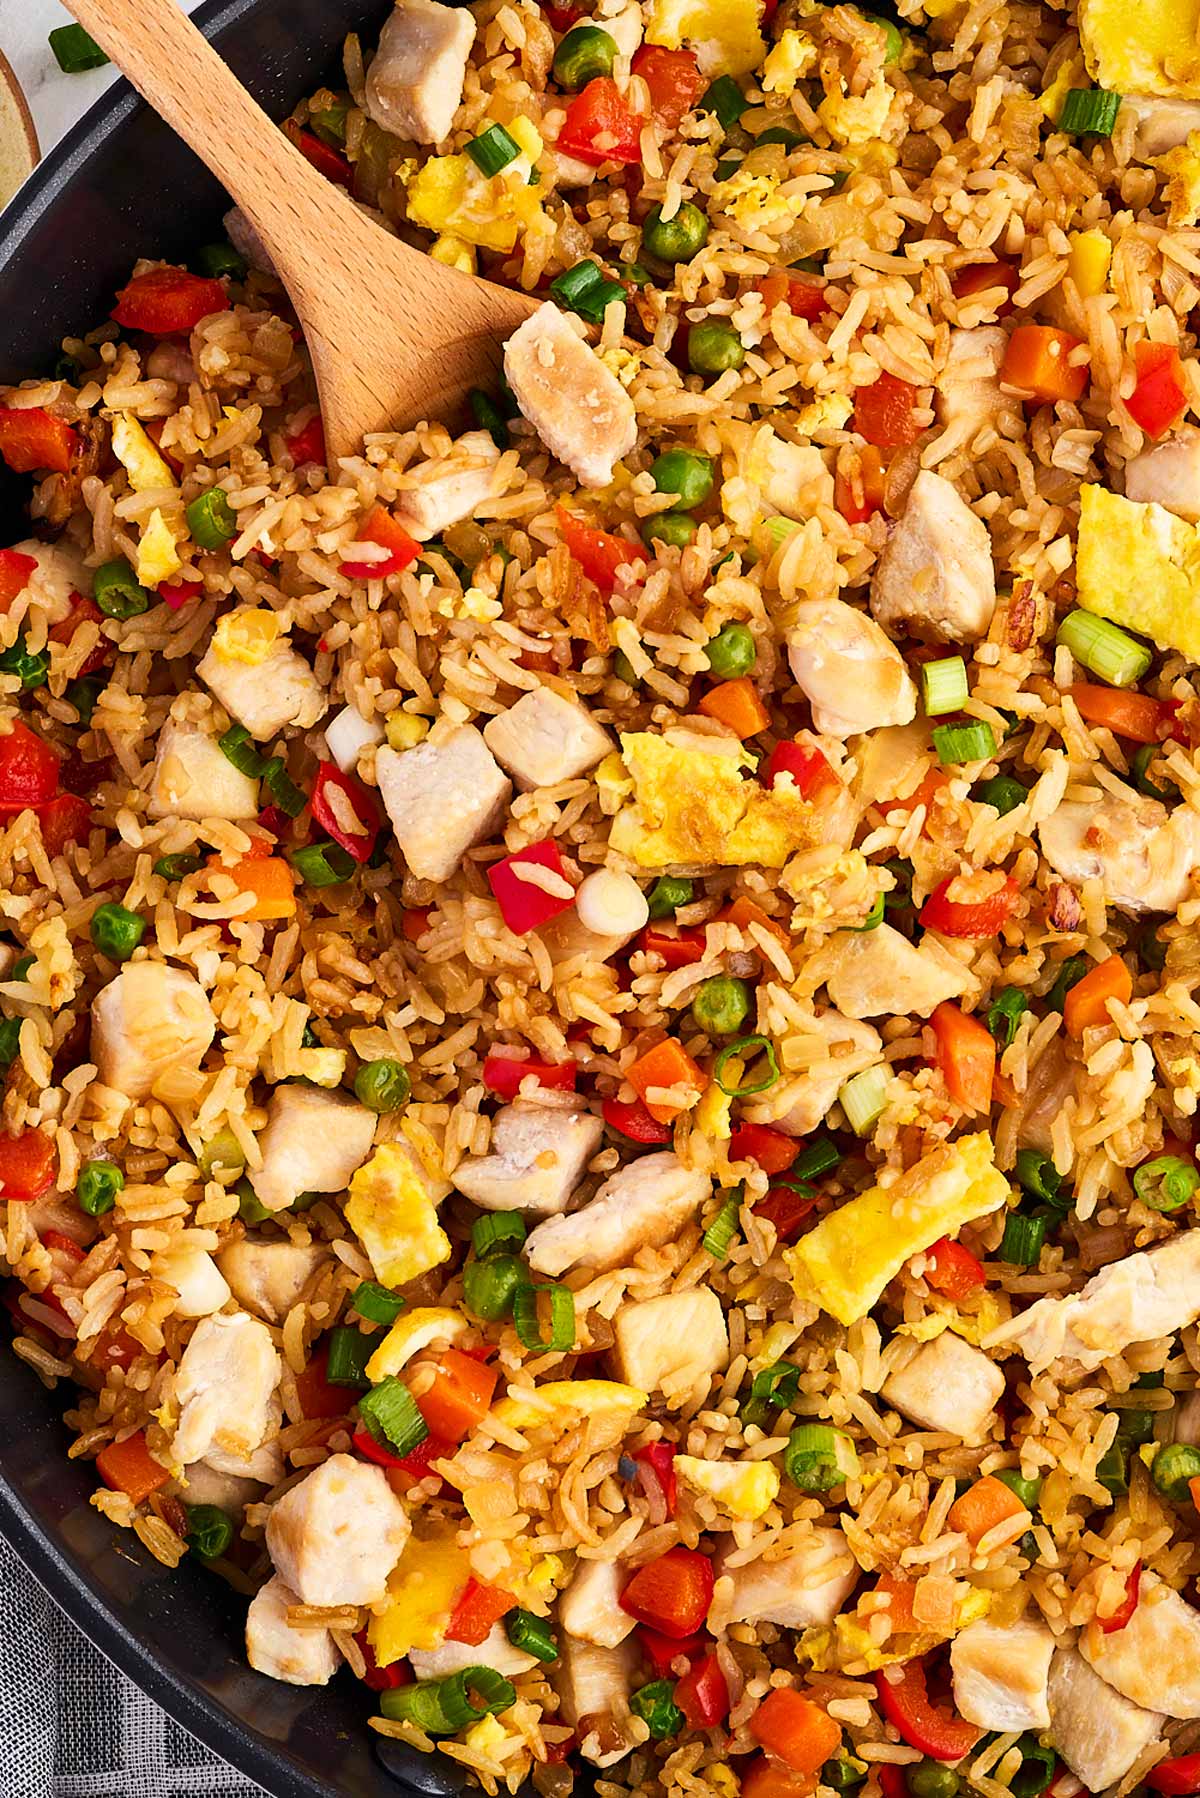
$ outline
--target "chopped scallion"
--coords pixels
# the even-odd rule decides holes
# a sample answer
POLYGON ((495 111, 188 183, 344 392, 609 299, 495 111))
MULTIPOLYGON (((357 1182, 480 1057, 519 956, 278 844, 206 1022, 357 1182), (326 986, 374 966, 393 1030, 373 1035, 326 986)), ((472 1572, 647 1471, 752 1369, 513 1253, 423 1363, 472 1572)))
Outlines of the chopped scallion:
POLYGON ((940 763, 944 766, 956 765, 988 760, 995 755, 997 747, 995 736, 991 726, 985 722, 976 720, 964 725, 948 725, 936 727, 932 733, 933 744, 940 763))
POLYGON ((727 1255, 738 1229, 740 1208, 744 1189, 740 1185, 725 1198, 712 1222, 706 1230, 702 1240, 705 1251, 717 1261, 723 1261, 727 1255))
POLYGON ((784 1457, 785 1472, 794 1485, 804 1491, 828 1491, 857 1475, 859 1468, 858 1456, 852 1440, 843 1432, 825 1424, 807 1423, 795 1427, 790 1434, 784 1457))
POLYGON ((961 656, 953 656, 924 664, 921 671, 924 705, 927 716, 937 716, 961 710, 970 696, 965 663, 961 656))
POLYGON ((636 1691, 628 1702, 631 1712, 645 1723, 653 1740, 661 1740, 678 1734, 685 1726, 686 1720, 684 1714, 674 1702, 675 1681, 662 1679, 650 1683, 636 1691))
POLYGON ((364 1281, 356 1288, 351 1301, 351 1308, 364 1320, 389 1327, 405 1307, 406 1300, 375 1281, 364 1281))
POLYGON ((1075 136, 1089 134, 1105 137, 1111 137, 1122 102, 1122 95, 1100 88, 1071 88, 1068 93, 1058 120, 1058 129, 1075 136))
POLYGON ((512 1313, 516 1294, 530 1280, 524 1263, 512 1254, 494 1254, 483 1260, 471 1256, 463 1268, 463 1296, 468 1310, 485 1322, 494 1322, 512 1313))
POLYGON ((516 1695, 512 1683, 489 1667, 478 1665, 468 1667, 439 1680, 425 1680, 409 1685, 386 1690, 380 1694, 380 1712, 390 1720, 411 1722, 427 1733, 434 1735, 450 1735, 490 1714, 496 1714, 511 1707, 516 1695))
POLYGON ((481 1260, 495 1253, 519 1252, 526 1239, 526 1228, 521 1214, 513 1211, 496 1211, 484 1213, 474 1220, 471 1232, 471 1242, 474 1253, 481 1260))
POLYGON ((1028 998, 1020 988, 1008 987, 999 992, 987 1011, 987 1027, 1002 1050, 1008 1048, 1014 1040, 1022 1017, 1028 1009, 1028 998))
POLYGON ((769 1089, 781 1076, 774 1046, 767 1037, 759 1035, 747 1035, 727 1045, 716 1058, 713 1067, 713 1077, 721 1091, 731 1097, 751 1096, 769 1089), (762 1050, 768 1063, 766 1072, 749 1081, 740 1075, 736 1085, 728 1086, 723 1079, 725 1067, 735 1058, 745 1063, 751 1050, 762 1050))
POLYGON ((1195 1164, 1173 1156, 1160 1156, 1141 1165, 1133 1174, 1133 1186, 1138 1199, 1155 1211, 1166 1214, 1179 1210, 1190 1201, 1200 1185, 1200 1177, 1195 1164))
POLYGON ((1034 1266, 1038 1263, 1047 1232, 1047 1220, 1044 1215, 1023 1213, 1015 1211, 1008 1214, 999 1251, 1000 1259, 1013 1265, 1034 1266))
POLYGON ((972 796, 980 802, 994 807, 1000 815, 1004 816, 1026 801, 1028 794, 1027 789, 1018 781, 1008 775, 997 775, 979 783, 972 796))
POLYGON ((363 1395, 359 1402, 360 1417, 373 1436, 402 1458, 412 1452, 430 1433, 408 1386, 394 1376, 390 1375, 363 1395))
POLYGON ((251 779, 262 779, 268 763, 258 751, 248 730, 240 724, 234 724, 227 729, 218 740, 218 748, 239 772, 251 779))
POLYGON ((366 1363, 375 1348, 375 1339, 363 1332, 349 1326, 338 1326, 330 1333, 326 1377, 328 1384, 365 1387, 370 1383, 365 1371, 366 1363))
POLYGON ((1070 612, 1059 627, 1055 641, 1068 649, 1077 662, 1106 683, 1122 688, 1130 687, 1142 678, 1150 667, 1152 656, 1151 650, 1111 622, 1080 609, 1070 612))
POLYGON ((532 1655, 541 1662, 552 1662, 558 1659, 558 1650, 549 1622, 526 1609, 517 1608, 506 1615, 504 1619, 505 1632, 510 1643, 519 1650, 532 1655))
POLYGON ((713 114, 726 131, 740 119, 747 109, 749 103, 742 90, 731 75, 722 75, 712 82, 700 100, 699 109, 713 114))
POLYGON ((516 1288, 513 1297, 513 1322, 518 1337, 524 1347, 533 1351, 565 1352, 574 1347, 576 1336, 575 1296, 569 1287, 559 1283, 536 1285, 525 1283, 516 1288))
POLYGON ((276 756, 267 759, 264 764, 262 778, 265 782, 273 804, 289 817, 296 818, 308 802, 307 795, 289 778, 283 758, 276 756))
POLYGON ((61 71, 68 74, 91 71, 107 65, 110 59, 84 28, 77 23, 52 29, 48 35, 48 42, 61 71))
POLYGON ((465 146, 466 153, 485 176, 490 177, 497 174, 520 156, 521 152, 520 146, 503 126, 493 122, 484 131, 465 146))
POLYGON ((356 867, 354 859, 347 851, 331 841, 322 841, 299 848, 291 853, 292 864, 306 884, 317 888, 340 884, 350 878, 356 867))
POLYGON ((854 1075, 840 1090, 838 1097, 850 1126, 858 1137, 866 1136, 882 1113, 886 1103, 888 1076, 886 1068, 881 1063, 854 1075))
POLYGON ((843 1158, 836 1146, 829 1138, 823 1138, 813 1143, 801 1153, 789 1171, 793 1178, 802 1181, 812 1181, 838 1166, 843 1158))

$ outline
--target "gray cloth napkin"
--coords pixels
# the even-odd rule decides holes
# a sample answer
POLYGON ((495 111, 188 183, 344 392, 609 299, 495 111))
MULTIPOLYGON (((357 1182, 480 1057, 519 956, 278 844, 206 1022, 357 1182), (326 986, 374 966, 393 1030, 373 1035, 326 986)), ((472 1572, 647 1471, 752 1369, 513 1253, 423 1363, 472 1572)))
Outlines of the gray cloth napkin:
POLYGON ((4 1798, 269 1798, 263 1790, 213 1755, 130 1682, 75 1629, 0 1537, 0 1791, 4 1798))

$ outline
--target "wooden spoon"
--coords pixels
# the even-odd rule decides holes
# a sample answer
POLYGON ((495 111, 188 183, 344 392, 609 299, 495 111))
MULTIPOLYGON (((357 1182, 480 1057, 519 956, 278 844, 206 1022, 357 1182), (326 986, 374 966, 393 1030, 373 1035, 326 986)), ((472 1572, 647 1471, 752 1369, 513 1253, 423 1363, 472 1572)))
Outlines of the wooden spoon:
POLYGON ((499 363, 501 343, 540 303, 437 262, 393 236, 361 212, 344 192, 319 174, 245 91, 230 70, 173 0, 67 0, 68 8, 140 93, 219 179, 259 233, 292 300, 312 355, 330 458, 356 453, 366 432, 401 428, 457 408, 472 387, 489 384, 499 363))

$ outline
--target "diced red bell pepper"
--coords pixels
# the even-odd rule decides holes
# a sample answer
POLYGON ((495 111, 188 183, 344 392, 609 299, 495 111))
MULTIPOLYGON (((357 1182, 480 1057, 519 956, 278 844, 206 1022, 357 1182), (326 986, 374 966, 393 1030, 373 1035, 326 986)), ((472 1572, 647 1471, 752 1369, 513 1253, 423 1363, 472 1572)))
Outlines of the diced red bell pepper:
POLYGON ((135 1338, 123 1327, 110 1324, 98 1336, 95 1349, 88 1358, 90 1365, 105 1370, 117 1367, 127 1370, 145 1351, 135 1338))
POLYGON ((706 1632, 700 1631, 682 1640, 668 1637, 644 1625, 638 1625, 636 1631, 637 1639, 656 1678, 664 1678, 670 1675, 673 1663, 685 1655, 690 1663, 705 1655, 712 1641, 706 1632))
POLYGON ((160 585, 156 590, 158 599, 166 603, 172 611, 178 611, 203 593, 203 581, 178 580, 160 585))
POLYGON ((605 593, 611 593, 616 585, 620 570, 646 558, 644 549, 616 535, 600 530, 559 504, 554 508, 561 535, 572 558, 587 576, 605 593))
POLYGON ((160 267, 133 278, 119 293, 111 315, 122 327, 158 336, 189 334, 203 318, 230 308, 229 296, 221 281, 196 275, 180 267, 160 267))
POLYGON ((354 1638, 363 1656, 365 1667, 363 1680, 370 1690, 378 1692, 404 1686, 413 1683, 414 1675, 403 1660, 397 1660, 384 1667, 379 1666, 369 1640, 368 1631, 364 1628, 354 1638))
POLYGON ((1134 354, 1137 382, 1125 405, 1134 422, 1153 439, 1159 439, 1179 420, 1189 403, 1179 351, 1174 345, 1145 342, 1135 346, 1134 354))
POLYGON ((401 927, 406 940, 415 944, 428 932, 430 926, 431 908, 409 908, 403 911, 401 918, 401 927))
POLYGON ((305 425, 286 437, 285 444, 295 466, 300 467, 308 463, 326 465, 327 457, 323 420, 319 413, 314 413, 305 425))
POLYGON ((729 1142, 728 1154, 731 1161, 753 1160, 768 1174, 780 1174, 787 1170, 797 1158, 801 1145, 797 1139, 765 1125, 743 1122, 733 1129, 729 1142))
POLYGON ((1145 1784, 1169 1798, 1185 1798, 1189 1794, 1200 1792, 1200 1753, 1193 1753, 1160 1762, 1144 1776, 1145 1784))
POLYGON ((951 289, 956 299, 960 301, 995 288, 1004 288, 1006 296, 995 309, 997 319, 1008 316, 1013 310, 1012 297, 1020 283, 1020 272, 1009 263, 999 260, 987 263, 969 264, 958 270, 951 280, 951 289))
POLYGON ((555 918, 574 904, 574 892, 568 897, 547 891, 541 886, 522 878, 519 870, 526 868, 543 868, 570 886, 557 844, 553 839, 547 838, 501 859, 487 870, 487 878, 500 908, 505 925, 516 935, 524 935, 555 918))
POLYGON ((336 1418, 346 1414, 352 1401, 351 1388, 329 1384, 327 1376, 329 1346, 326 1342, 315 1347, 305 1368, 296 1377, 296 1390, 302 1413, 305 1420, 336 1418))
POLYGON ((656 1485, 668 1517, 675 1517, 678 1495, 677 1476, 674 1468, 675 1448, 671 1443, 660 1440, 644 1446, 634 1457, 639 1469, 639 1482, 647 1492, 647 1497, 654 1493, 646 1488, 656 1485))
MULTIPOLYGON (((71 596, 71 609, 68 616, 50 627, 48 637, 51 642, 69 645, 78 626, 85 622, 103 625, 104 616, 94 599, 74 591, 71 596)), ((86 657, 78 670, 78 679, 97 671, 107 663, 112 653, 112 645, 102 637, 95 647, 86 657)))
POLYGON ((14 1137, 0 1132, 0 1198, 9 1201, 35 1201, 53 1186, 57 1165, 57 1153, 52 1139, 38 1130, 24 1130, 14 1137))
POLYGON ((411 565, 420 554, 421 546, 383 506, 376 504, 358 529, 356 541, 374 543, 391 552, 385 559, 366 562, 342 561, 341 572, 353 579, 378 579, 399 572, 411 565))
POLYGON ((333 183, 347 189, 352 189, 354 178, 353 168, 348 159, 313 133, 298 129, 293 139, 302 155, 320 174, 333 183))
POLYGON ((986 1278, 984 1267, 974 1255, 956 1240, 943 1237, 926 1250, 925 1280, 933 1289, 956 1304, 970 1298, 984 1286, 986 1278))
POLYGON ((606 1124, 630 1140, 642 1144, 666 1144, 672 1142, 673 1132, 671 1127, 654 1119, 640 1100, 629 1103, 610 1098, 603 1102, 602 1115, 606 1124))
POLYGON ((827 285, 824 281, 809 279, 789 279, 785 298, 788 309, 795 316, 810 322, 814 322, 832 311, 827 295, 827 285))
POLYGON ((478 1646, 484 1642, 496 1622, 516 1606, 517 1600, 511 1592, 498 1587, 485 1584, 471 1577, 454 1607, 446 1631, 446 1639, 464 1643, 470 1646, 478 1646))
MULTIPOLYGON (((366 1459, 386 1469, 399 1469, 405 1465, 404 1461, 379 1442, 365 1425, 359 1424, 353 1430, 351 1439, 353 1448, 366 1459)), ((347 1399, 343 1396, 342 1403, 344 1408, 347 1399)), ((343 1395, 348 1389, 342 1388, 343 1395)))
POLYGON ((711 1562, 698 1551, 676 1546, 661 1556, 638 1569, 623 1589, 620 1602, 625 1612, 665 1635, 680 1639, 694 1634, 704 1623, 712 1598, 714 1578, 711 1562))
POLYGON ((122 1441, 108 1444, 96 1457, 97 1472, 106 1487, 125 1493, 135 1504, 142 1502, 171 1478, 170 1471, 150 1455, 143 1432, 139 1431, 122 1441))
POLYGON ((1096 1619, 1103 1634, 1114 1634, 1125 1628, 1132 1618, 1139 1602, 1143 1562, 1139 1559, 1132 1567, 1127 1579, 1123 1599, 1117 1609, 1107 1617, 1096 1619))
POLYGON ((879 1705, 886 1720, 894 1725, 905 1742, 930 1757, 942 1761, 957 1762, 979 1741, 982 1732, 975 1726, 933 1704, 928 1694, 925 1664, 921 1658, 916 1657, 876 1675, 876 1688, 879 1705))
POLYGON ((835 506, 845 521, 853 525, 863 523, 883 509, 885 494, 882 460, 879 447, 866 443, 858 453, 856 474, 852 475, 844 470, 840 462, 835 474, 835 506))
POLYGON ((668 129, 674 129, 693 106, 701 86, 701 77, 695 55, 689 49, 669 50, 656 45, 643 44, 633 57, 632 72, 644 80, 649 91, 652 111, 656 122, 668 129))
POLYGON ((524 1079, 533 1077, 540 1086, 553 1090, 575 1091, 577 1068, 574 1061, 551 1064, 534 1057, 520 1059, 501 1050, 493 1050, 486 1057, 483 1069, 483 1082, 487 1090, 506 1100, 515 1098, 524 1079))
POLYGON ((632 113, 614 80, 608 77, 595 77, 570 103, 557 140, 557 149, 594 167, 609 162, 632 164, 641 161, 640 136, 643 122, 632 113))
POLYGON ((798 1234, 800 1226, 816 1207, 816 1195, 783 1183, 769 1187, 766 1197, 753 1207, 753 1215, 773 1224, 779 1241, 792 1242, 798 1234))
POLYGON ((936 930, 945 935, 963 939, 981 939, 995 935, 1015 909, 1019 900, 1019 888, 1013 876, 1006 876, 1002 884, 984 898, 963 900, 950 897, 950 891, 964 876, 951 876, 937 886, 926 901, 918 917, 923 928, 936 930))
MULTIPOLYGON (((400 1458, 390 1455, 382 1463, 394 1476, 388 1480, 399 1497, 403 1496, 415 1481, 441 1477, 432 1471, 432 1462, 453 1456, 457 1444, 430 1432, 410 1453, 400 1458)), ((379 1449, 381 1455, 386 1451, 379 1449)))
POLYGON ((37 808, 40 827, 46 854, 52 858, 60 854, 68 843, 80 840, 88 831, 92 810, 84 798, 65 792, 37 808))
POLYGON ((0 407, 0 456, 14 472, 23 474, 44 471, 67 473, 79 445, 78 435, 70 425, 41 408, 0 407))
POLYGON ((763 783, 771 789, 782 776, 790 776, 802 799, 813 801, 823 792, 840 789, 841 781, 819 748, 796 741, 785 740, 775 744, 762 771, 763 783))
POLYGON ((637 947, 644 952, 657 955, 670 970, 701 962, 706 952, 706 931, 702 925, 671 932, 648 924, 638 935, 637 947))
POLYGON ((918 390, 915 386, 884 371, 872 383, 856 388, 854 398, 853 428, 869 442, 882 449, 893 450, 916 442, 924 428, 915 419, 918 390))
POLYGON ((63 1232, 53 1229, 48 1229, 41 1234, 40 1241, 51 1253, 60 1255, 68 1261, 77 1265, 86 1259, 86 1251, 80 1244, 63 1232))
POLYGON ((59 762, 51 748, 17 719, 6 733, 0 736, 0 819, 12 817, 24 809, 41 805, 53 798, 58 784, 59 762))
POLYGON ((692 1729, 713 1727, 723 1722, 728 1715, 730 1707, 728 1687, 715 1653, 710 1652, 694 1664, 675 1686, 674 1700, 692 1729))
POLYGON ((313 820, 358 863, 366 863, 373 854, 382 822, 382 815, 374 795, 360 782, 345 774, 333 762, 320 762, 311 792, 310 805, 313 820), (345 815, 346 806, 362 828, 356 831, 345 815))
POLYGON ((909 1798, 907 1784, 905 1780, 903 1768, 895 1764, 883 1763, 875 1769, 881 1788, 882 1798, 909 1798))
POLYGON ((0 549, 0 609, 6 609, 24 590, 38 566, 35 558, 11 548, 0 549))
POLYGON ((565 33, 573 25, 586 16, 583 9, 574 5, 561 6, 547 3, 543 0, 542 9, 553 31, 560 34, 565 33))

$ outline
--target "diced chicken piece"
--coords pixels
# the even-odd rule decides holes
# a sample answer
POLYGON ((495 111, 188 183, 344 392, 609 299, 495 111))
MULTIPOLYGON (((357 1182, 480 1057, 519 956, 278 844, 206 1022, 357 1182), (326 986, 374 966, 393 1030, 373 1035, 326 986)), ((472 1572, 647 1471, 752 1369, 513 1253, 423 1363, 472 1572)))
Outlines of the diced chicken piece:
POLYGON ((1193 523, 1200 522, 1200 431, 1192 427, 1134 457, 1125 467, 1125 494, 1128 499, 1141 503, 1156 502, 1169 511, 1193 523))
POLYGON ((1144 1569, 1140 1581, 1138 1603, 1124 1627, 1108 1632, 1087 1630, 1080 1637, 1079 1648, 1084 1658, 1106 1683, 1133 1703, 1149 1710, 1152 1704, 1169 1716, 1182 1719, 1200 1718, 1200 1614, 1157 1574, 1144 1569))
POLYGON ((399 0, 380 34, 377 52, 370 65, 366 86, 366 111, 375 124, 388 133, 423 144, 437 144, 449 136, 463 93, 467 61, 476 33, 476 22, 469 11, 428 0, 399 0))
POLYGON ((940 1002, 966 994, 972 987, 971 976, 954 955, 926 933, 917 947, 887 923, 863 933, 841 932, 815 957, 811 973, 820 970, 836 1008, 852 1019, 899 1015, 929 1016, 940 1002))
POLYGON ((217 1263, 239 1305, 270 1324, 281 1324, 316 1270, 330 1258, 323 1244, 296 1245, 285 1239, 260 1239, 247 1237, 221 1249, 217 1256, 217 1263))
POLYGON ((1106 903, 1134 914, 1174 912, 1191 891, 1191 875, 1200 862, 1200 816, 1183 803, 1170 811, 1158 802, 1128 789, 1094 803, 1065 800, 1038 828, 1043 853, 1055 871, 1071 882, 1100 879, 1106 903))
POLYGON ((435 743, 427 741, 401 753, 382 747, 376 755, 376 779, 400 847, 415 878, 440 882, 453 875, 467 850, 488 837, 499 823, 513 789, 475 726, 462 726, 435 743))
POLYGON ((216 739, 195 724, 168 719, 160 732, 148 805, 149 816, 157 818, 168 816, 197 820, 218 819, 237 821, 256 817, 259 810, 258 783, 239 771, 221 750, 216 739))
POLYGON ((1183 1396, 1177 1397, 1173 1418, 1173 1429, 1172 1440, 1195 1446, 1200 1445, 1200 1387, 1183 1396))
POLYGON ((215 1506, 225 1511, 234 1519, 239 1517, 246 1504, 255 1501, 263 1489, 261 1482, 241 1476, 226 1473, 203 1461, 191 1464, 186 1471, 186 1485, 181 1495, 188 1505, 206 1504, 215 1506))
POLYGON ((832 1009, 814 1018, 813 1036, 824 1044, 825 1053, 796 1076, 779 1081, 766 1099, 742 1105, 742 1114, 748 1121, 769 1124, 789 1135, 803 1136, 816 1129, 835 1101, 846 1080, 883 1059, 883 1040, 873 1026, 847 1017, 832 1009))
POLYGON ((550 1672, 561 1703, 561 1718, 575 1729, 583 1757, 596 1767, 608 1767, 626 1756, 633 1744, 629 1727, 628 1700, 633 1690, 633 1677, 639 1654, 632 1638, 610 1649, 564 1636, 559 1643, 559 1658, 550 1672))
POLYGON ((926 640, 961 643, 975 642, 988 633, 995 607, 996 587, 989 532, 948 480, 926 469, 914 481, 904 512, 892 529, 871 581, 871 611, 880 624, 926 640))
POLYGON ((814 444, 797 444, 772 433, 766 443, 760 471, 756 463, 752 463, 753 472, 760 482, 769 509, 792 519, 803 520, 813 516, 823 506, 832 506, 834 498, 834 481, 822 450, 814 444))
POLYGON ((186 386, 197 379, 196 366, 186 343, 170 338, 158 341, 146 356, 145 369, 147 378, 169 380, 177 385, 186 386))
POLYGON ((324 1686, 338 1669, 340 1657, 330 1631, 322 1628, 292 1629, 287 1622, 287 1609, 301 1602, 277 1574, 262 1587, 250 1604, 246 1620, 246 1651, 249 1664, 258 1671, 285 1683, 302 1686, 324 1686))
POLYGON ((176 1315, 187 1318, 205 1317, 219 1311, 230 1297, 230 1287, 211 1255, 202 1248, 186 1242, 167 1248, 153 1256, 151 1266, 152 1276, 175 1288, 178 1295, 175 1311, 176 1315))
POLYGON ((1036 1375, 1059 1358, 1076 1361, 1087 1372, 1136 1343, 1166 1338, 1200 1318, 1200 1231, 1185 1231, 1158 1248, 1138 1252, 1101 1269, 1077 1294, 1041 1299, 987 1340, 1014 1344, 1036 1375))
POLYGON ((365 720, 353 705, 346 705, 325 727, 324 735, 329 754, 343 773, 353 774, 356 768, 359 754, 363 748, 382 743, 385 736, 385 727, 379 719, 365 720))
POLYGON ((552 177, 555 188, 563 191, 591 185, 595 178, 595 168, 575 157, 563 153, 550 145, 552 177))
POLYGON ((584 1267, 601 1271, 627 1264, 641 1247, 658 1247, 674 1238, 710 1195, 712 1185, 708 1175, 686 1168, 672 1150, 641 1157, 615 1172, 579 1212, 540 1224, 530 1235, 525 1246, 529 1263, 536 1271, 556 1278, 571 1268, 584 1267))
POLYGON ((582 1107, 557 1107, 519 1098, 502 1108, 493 1119, 491 1152, 486 1156, 468 1158, 456 1168, 453 1179, 459 1191, 478 1205, 489 1210, 512 1209, 543 1217, 564 1211, 589 1162, 601 1144, 603 1121, 582 1107))
POLYGON ((614 1357, 619 1379, 649 1393, 661 1390, 668 1406, 682 1405, 694 1392, 727 1366, 728 1342, 723 1306, 715 1293, 704 1288, 667 1293, 651 1299, 622 1305, 614 1320, 614 1357))
POLYGON ((614 747, 610 735, 594 722, 587 708, 544 686, 522 696, 511 708, 489 721, 482 733, 490 751, 523 791, 554 785, 578 777, 593 768, 614 747))
POLYGON ((306 729, 317 723, 327 710, 327 697, 311 666, 288 642, 286 637, 279 637, 264 660, 254 663, 223 654, 215 644, 211 645, 195 670, 224 708, 260 742, 274 738, 286 725, 306 729))
POLYGON ((30 576, 27 590, 32 604, 42 609, 50 623, 60 623, 71 614, 74 592, 90 595, 92 588, 92 574, 85 564, 82 553, 66 538, 50 544, 30 537, 10 546, 14 552, 32 559, 38 565, 30 576))
POLYGON ((234 207, 224 215, 223 224, 226 235, 231 244, 252 268, 263 274, 277 278, 278 273, 272 258, 256 228, 239 207, 234 207))
POLYGON ((536 1657, 514 1647, 508 1640, 502 1623, 496 1623, 482 1643, 474 1645, 448 1640, 433 1650, 412 1650, 407 1658, 417 1679, 440 1679, 471 1666, 485 1666, 510 1679, 518 1678, 538 1664, 536 1657))
POLYGON ((1134 145, 1136 155, 1145 162, 1184 144, 1191 134, 1200 130, 1200 102, 1154 96, 1125 95, 1122 102, 1122 109, 1130 109, 1137 121, 1134 145))
POLYGON ((1017 1128, 1017 1146, 1034 1148, 1047 1155, 1052 1153, 1052 1125, 1069 1097, 1073 1096, 1077 1077, 1080 1071, 1079 1064, 1069 1060, 1060 1039, 1055 1038, 1039 1057, 1031 1070, 1025 1093, 1021 1097, 1017 1128))
POLYGON ((951 1433, 965 1442, 976 1442, 983 1438, 1005 1385, 1001 1371, 985 1354, 949 1330, 922 1346, 902 1368, 890 1374, 881 1391, 885 1401, 921 1428, 951 1433))
POLYGON ((406 1511, 391 1490, 383 1469, 340 1452, 322 1463, 273 1505, 266 1529, 267 1546, 277 1571, 305 1604, 323 1606, 377 1604, 386 1597, 388 1578, 412 1529, 406 1511))
POLYGON ((898 650, 873 619, 841 600, 803 600, 796 608, 786 640, 791 673, 811 704, 815 730, 842 739, 867 730, 909 724, 916 715, 917 691, 898 650))
POLYGON ((283 1417, 282 1399, 277 1389, 267 1406, 267 1433, 259 1446, 248 1452, 241 1450, 234 1451, 214 1446, 209 1452, 206 1465, 216 1474, 251 1482, 258 1486, 274 1487, 282 1481, 285 1471, 284 1455, 279 1438, 283 1417))
MULTIPOLYGON (((462 520, 471 517, 492 491, 493 472, 501 453, 487 431, 473 431, 459 438, 446 455, 405 470, 418 484, 398 494, 392 510, 411 535, 424 543, 462 520)), ((437 5, 436 11, 450 11, 437 5)), ((462 17, 461 11, 450 16, 462 17)))
POLYGON ((997 325, 952 330, 946 361, 938 381, 937 415, 945 426, 957 426, 964 441, 969 440, 983 425, 994 421, 1008 404, 1001 390, 999 371, 1008 343, 1004 328, 997 325))
POLYGON ((304 1192, 341 1193, 348 1187, 351 1177, 366 1159, 373 1141, 376 1119, 373 1113, 347 1096, 300 1084, 277 1085, 268 1107, 268 1122, 258 1141, 263 1162, 250 1181, 261 1204, 271 1211, 287 1209, 304 1192))
POLYGON ((202 987, 191 975, 162 963, 139 961, 126 963, 118 975, 97 993, 92 1005, 91 1057, 98 1069, 100 1081, 135 1102, 149 1097, 156 1083, 175 1066, 197 1067, 216 1033, 216 1020, 202 987))
POLYGON ((1094 1672, 1075 1648, 1058 1648, 1050 1668, 1048 1699, 1050 1714, 1049 1741, 1089 1792, 1099 1793, 1122 1778, 1159 1734, 1164 1720, 1163 1713, 1144 1709, 1126 1700, 1094 1672))
POLYGON ((1027 1619, 999 1626, 982 1618, 963 1629, 952 1641, 950 1652, 955 1707, 964 1718, 986 1729, 1002 1732, 1045 1729, 1050 1723, 1047 1693, 1050 1666, 1056 1647, 1054 1634, 1039 1620, 1027 1619))
POLYGON ((761 1558, 739 1567, 719 1566, 719 1575, 732 1581, 732 1596, 722 1583, 716 1589, 709 1620, 716 1629, 733 1622, 756 1623, 766 1621, 794 1629, 830 1624, 853 1590, 861 1571, 840 1528, 818 1528, 799 1546, 778 1559, 761 1558))
POLYGON ((620 1608, 620 1595, 629 1578, 629 1570, 619 1562, 580 1561, 559 1601, 558 1619, 561 1629, 574 1639, 607 1648, 617 1647, 636 1628, 636 1620, 620 1608))
POLYGON ((208 1317, 198 1323, 181 1357, 175 1376, 175 1398, 180 1415, 171 1447, 171 1460, 185 1467, 195 1461, 211 1459, 214 1448, 235 1456, 250 1456, 269 1435, 277 1413, 272 1409, 283 1366, 266 1325, 242 1313, 208 1317))
POLYGON ((598 489, 610 483, 616 463, 633 449, 638 439, 634 403, 613 374, 574 329, 567 315, 548 300, 517 329, 506 343, 504 373, 521 410, 548 450, 568 467, 585 489, 598 489))

